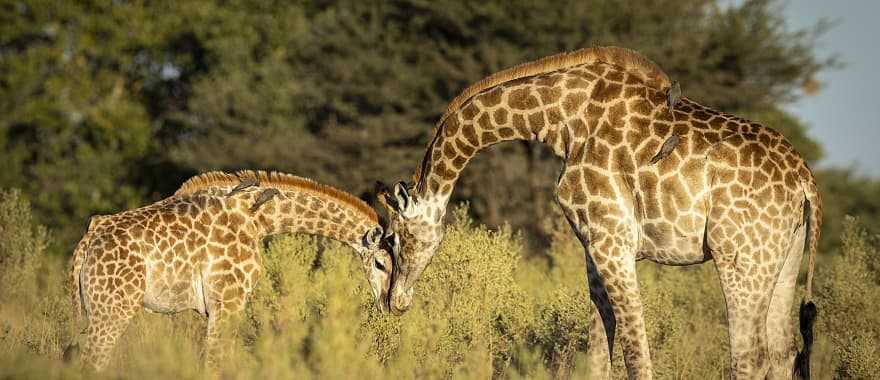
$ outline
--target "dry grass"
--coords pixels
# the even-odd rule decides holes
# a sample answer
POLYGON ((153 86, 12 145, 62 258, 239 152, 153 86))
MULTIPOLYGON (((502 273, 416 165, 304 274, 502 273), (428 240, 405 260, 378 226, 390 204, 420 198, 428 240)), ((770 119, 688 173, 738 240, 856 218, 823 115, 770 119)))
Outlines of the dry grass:
MULTIPOLYGON (((472 224, 460 209, 441 249, 419 283, 414 308, 401 318, 376 314, 359 265, 346 247, 305 237, 275 239, 264 252, 265 273, 238 329, 234 353, 222 371, 223 378, 377 378, 387 376, 409 378, 584 378, 586 373, 584 351, 588 343, 588 302, 582 250, 558 223, 547 223, 557 234, 548 260, 525 260, 520 239, 508 230, 492 231, 472 224)), ((67 262, 43 254, 49 236, 31 221, 29 207, 15 192, 6 192, 0 202, 0 378, 78 378, 78 364, 66 364, 60 359, 65 346, 82 326, 72 323, 72 308, 63 286, 67 262)), ((642 262, 639 269, 657 378, 725 378, 727 369, 727 337, 721 292, 711 264, 686 268, 670 268, 642 262)), ((815 377, 870 378, 878 375, 880 324, 876 311, 880 276, 875 259, 877 248, 850 222, 846 252, 818 266, 817 285, 820 318, 817 327, 818 344, 814 356, 815 377)), ((200 349, 205 322, 193 312, 168 316, 145 313, 132 324, 115 353, 113 364, 105 375, 114 378, 201 378, 200 349)), ((616 377, 623 376, 622 361, 617 350, 616 377)))

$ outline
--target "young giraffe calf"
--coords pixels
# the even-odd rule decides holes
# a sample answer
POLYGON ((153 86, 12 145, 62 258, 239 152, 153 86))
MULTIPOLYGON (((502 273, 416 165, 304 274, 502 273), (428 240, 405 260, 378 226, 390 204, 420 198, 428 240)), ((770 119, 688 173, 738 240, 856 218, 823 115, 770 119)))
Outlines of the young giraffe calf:
POLYGON ((305 233, 328 237, 348 244, 360 255, 378 308, 386 311, 392 261, 388 251, 397 237, 390 232, 383 241, 383 230, 373 209, 353 195, 292 175, 259 171, 241 171, 235 174, 212 172, 190 178, 173 196, 147 206, 107 216, 92 216, 87 232, 75 249, 70 280, 74 305, 88 323, 86 351, 82 358, 84 367, 99 371, 108 365, 112 349, 134 315, 143 307, 154 312, 171 313, 192 309, 208 318, 206 337, 206 362, 216 364, 222 325, 243 309, 261 271, 260 247, 264 236, 280 233, 305 233))

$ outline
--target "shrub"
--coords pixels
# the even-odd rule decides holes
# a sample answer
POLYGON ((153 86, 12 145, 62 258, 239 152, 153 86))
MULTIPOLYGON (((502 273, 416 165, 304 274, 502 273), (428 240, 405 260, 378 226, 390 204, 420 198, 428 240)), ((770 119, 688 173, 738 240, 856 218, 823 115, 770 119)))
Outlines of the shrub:
MULTIPOLYGON (((561 222, 546 223, 553 241, 546 255, 525 255, 521 238, 507 227, 495 231, 473 223, 465 208, 459 208, 436 257, 419 282, 412 310, 400 318, 375 312, 359 262, 348 248, 336 242, 305 236, 272 238, 263 254, 263 272, 238 328, 230 359, 219 369, 223 378, 368 378, 391 377, 416 378, 582 378, 588 370, 584 354, 588 344, 590 306, 585 277, 583 250, 561 222)), ((4 263, 0 270, 0 378, 69 378, 78 375, 78 365, 61 362, 61 351, 79 328, 70 318, 72 308, 64 291, 65 263, 41 252, 47 238, 44 230, 31 221, 26 203, 17 192, 4 192, 0 198, 0 230, 4 263)), ((687 268, 667 267, 644 262, 637 265, 651 352, 657 378, 717 378, 727 376, 729 352, 723 296, 712 263, 687 268)), ((846 254, 817 266, 816 300, 820 310, 813 370, 817 378, 872 378, 878 373, 878 316, 872 312, 878 301, 880 274, 874 259, 877 245, 850 220, 844 236, 846 254)), ((135 319, 116 350, 107 377, 158 378, 203 378, 199 365, 206 320, 194 313, 181 313, 170 316, 146 313, 135 319)), ((619 341, 615 348, 614 378, 625 376, 619 341)))

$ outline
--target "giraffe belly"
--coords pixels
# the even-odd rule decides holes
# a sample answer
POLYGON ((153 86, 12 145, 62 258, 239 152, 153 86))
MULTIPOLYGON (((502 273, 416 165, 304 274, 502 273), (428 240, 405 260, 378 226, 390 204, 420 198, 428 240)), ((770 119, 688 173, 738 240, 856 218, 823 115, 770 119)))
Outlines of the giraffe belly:
POLYGON ((165 269, 160 266, 150 265, 147 272, 146 289, 144 296, 144 306, 148 311, 167 314, 179 312, 184 310, 195 309, 204 315, 204 306, 203 297, 200 297, 202 288, 200 276, 189 273, 175 273, 171 268, 165 269))
POLYGON ((704 250, 704 236, 705 216, 693 216, 685 223, 672 224, 663 222, 653 224, 645 223, 642 227, 642 244, 637 256, 638 260, 646 259, 663 265, 688 265, 702 263, 712 258, 704 250))

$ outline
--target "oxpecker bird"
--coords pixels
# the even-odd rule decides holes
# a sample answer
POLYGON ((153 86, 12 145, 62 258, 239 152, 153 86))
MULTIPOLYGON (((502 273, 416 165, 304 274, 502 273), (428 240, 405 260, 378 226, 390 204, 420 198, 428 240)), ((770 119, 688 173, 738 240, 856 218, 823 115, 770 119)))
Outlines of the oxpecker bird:
POLYGON ((259 186, 259 180, 254 177, 251 177, 240 180, 242 181, 228 193, 227 196, 231 196, 247 188, 255 186, 259 186))
POLYGON ((678 144, 681 138, 676 134, 674 134, 666 140, 661 147, 660 150, 650 161, 651 165, 655 164, 672 153, 675 148, 678 144))
POLYGON ((249 211, 254 212, 259 209, 261 205, 271 200, 275 196, 280 194, 280 190, 273 188, 269 188, 262 191, 257 197, 254 204, 251 207, 249 211))
POLYGON ((674 81, 667 91, 667 104, 670 114, 674 108, 680 100, 682 94, 681 89, 679 82, 674 81))

